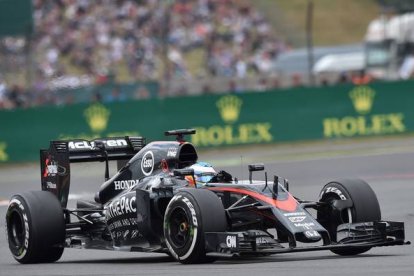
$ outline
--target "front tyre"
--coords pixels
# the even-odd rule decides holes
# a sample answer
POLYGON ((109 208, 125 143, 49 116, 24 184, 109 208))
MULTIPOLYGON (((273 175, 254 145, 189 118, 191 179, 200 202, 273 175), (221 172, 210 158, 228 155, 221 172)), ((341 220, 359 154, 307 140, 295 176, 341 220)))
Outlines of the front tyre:
MULTIPOLYGON (((368 222, 381 220, 381 213, 379 204, 376 196, 373 190, 365 181, 358 179, 348 179, 344 180, 331 182, 325 185, 322 190, 319 197, 319 201, 328 203, 327 207, 322 209, 318 210, 317 217, 319 223, 327 229, 333 242, 341 243, 337 239, 337 228, 340 224, 347 223, 368 222), (336 200, 350 200, 352 203, 352 207, 344 209, 340 212, 336 211, 331 204, 336 200)), ((339 255, 355 255, 363 253, 369 250, 372 247, 361 247, 363 248, 339 249, 331 249, 332 252, 339 255)))
POLYGON ((31 263, 47 263, 56 261, 62 256, 65 236, 65 222, 62 208, 59 201, 52 193, 45 191, 32 191, 13 196, 10 201, 6 216, 7 237, 10 251, 15 259, 19 262, 24 264, 31 263))
POLYGON ((206 232, 222 232, 226 231, 227 225, 225 211, 220 199, 212 191, 201 189, 186 189, 177 193, 168 204, 164 218, 164 234, 166 244, 171 254, 175 259, 184 264, 193 263, 202 263, 214 261, 214 259, 206 257, 205 239, 204 236, 206 232))

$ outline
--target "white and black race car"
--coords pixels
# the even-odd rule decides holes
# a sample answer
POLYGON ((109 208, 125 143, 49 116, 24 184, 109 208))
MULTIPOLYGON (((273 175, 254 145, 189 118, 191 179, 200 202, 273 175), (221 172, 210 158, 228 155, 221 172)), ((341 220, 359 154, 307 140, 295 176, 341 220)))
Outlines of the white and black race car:
POLYGON ((289 184, 283 177, 273 176, 271 180, 258 181, 252 180, 252 172, 264 170, 263 164, 252 164, 248 166, 250 178, 243 182, 223 171, 218 172, 202 185, 198 183, 192 166, 197 163, 198 157, 195 147, 183 139, 185 134, 194 134, 195 130, 173 130, 165 133, 177 137, 176 141, 157 141, 146 144, 143 137, 102 138, 91 141, 78 140, 70 141, 52 141, 48 150, 41 150, 41 191, 24 192, 12 197, 6 215, 8 241, 11 253, 19 263, 53 262, 59 260, 65 248, 78 248, 167 253, 182 263, 210 262, 222 257, 235 257, 245 255, 260 256, 290 252, 328 250, 341 255, 356 255, 367 251, 373 247, 409 244, 404 238, 404 222, 381 221, 380 207, 374 192, 366 182, 354 179, 329 182, 323 187, 317 201, 300 200, 289 193, 289 184), (97 192, 95 198, 88 201, 78 201, 76 208, 67 208, 70 186, 70 162, 105 161, 105 181, 97 192), (109 160, 118 160, 118 172, 109 179, 109 160))

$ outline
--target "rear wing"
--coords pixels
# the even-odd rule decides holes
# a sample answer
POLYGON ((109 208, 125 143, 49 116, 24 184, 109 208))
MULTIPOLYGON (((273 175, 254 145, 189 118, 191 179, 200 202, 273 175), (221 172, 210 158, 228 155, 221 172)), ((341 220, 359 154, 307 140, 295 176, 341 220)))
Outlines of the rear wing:
POLYGON ((63 208, 67 207, 67 202, 69 193, 70 181, 70 163, 81 162, 102 162, 107 160, 117 160, 123 164, 141 150, 145 145, 145 138, 141 137, 121 137, 101 138, 90 141, 84 140, 67 140, 51 141, 49 148, 40 150, 41 180, 42 190, 50 191, 57 196, 60 201, 63 208))

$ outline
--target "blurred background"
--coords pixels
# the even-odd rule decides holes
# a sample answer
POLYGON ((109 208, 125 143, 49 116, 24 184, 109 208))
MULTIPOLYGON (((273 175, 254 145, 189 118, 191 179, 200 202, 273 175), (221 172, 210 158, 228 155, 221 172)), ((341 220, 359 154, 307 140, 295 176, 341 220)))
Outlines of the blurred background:
MULTIPOLYGON (((210 127, 205 117, 192 117, 206 121, 204 128, 206 134, 197 141, 211 140, 200 145, 219 145, 277 141, 271 130, 285 131, 300 123, 289 120, 267 126, 270 137, 240 139, 244 128, 233 124, 238 120, 264 122, 287 114, 277 114, 275 109, 287 112, 305 112, 302 117, 319 116, 317 126, 304 123, 305 128, 318 129, 318 134, 288 136, 279 140, 326 138, 347 136, 395 134, 411 131, 406 113, 398 115, 411 99, 385 93, 382 102, 378 102, 383 90, 398 90, 402 93, 411 90, 414 71, 414 1, 399 0, 181 0, 0 0, 0 146, 10 149, 16 136, 25 135, 26 127, 38 126, 56 116, 56 109, 44 110, 48 107, 57 107, 67 120, 46 128, 57 129, 55 133, 43 131, 44 138, 93 138, 98 135, 121 134, 145 134, 145 124, 138 121, 143 116, 155 118, 151 123, 163 131, 172 115, 162 109, 168 105, 168 110, 192 108, 196 110, 209 103, 211 110, 203 110, 205 116, 232 126, 232 135, 227 131, 208 132, 210 127), (352 112, 365 116, 376 108, 392 103, 394 98, 401 98, 395 104, 399 110, 376 110, 378 114, 398 114, 384 121, 375 117, 355 117, 355 122, 340 121, 352 112), (130 107, 129 115, 138 119, 133 126, 114 129, 127 117, 117 116, 130 107), (80 120, 84 126, 70 133, 63 133, 67 125, 80 120), (342 114, 314 114, 324 109, 343 110, 342 114), (230 94, 237 96, 219 105, 217 97, 230 94), (369 87, 354 93, 351 104, 348 93, 356 86, 369 87), (346 95, 339 99, 326 98, 325 92, 346 95), (104 104, 88 112, 84 111, 90 103, 104 104), (261 108, 248 108, 246 98, 261 108), (259 96, 257 92, 273 93, 273 96, 259 96), (264 119, 254 116, 266 110, 264 119), (331 117, 338 118, 337 122, 324 120, 331 117), (299 95, 308 90, 308 99, 299 95), (291 97, 286 100, 286 93, 291 93, 291 97), (316 105, 311 106, 312 98, 316 105)), ((181 126, 192 127, 202 124, 197 121, 186 121, 180 113, 181 126)))
MULTIPOLYGON (((173 139, 163 135, 167 129, 196 128, 197 134, 185 137, 197 147, 200 159, 241 179, 248 179, 247 164, 264 162, 269 174, 289 178, 294 196, 309 200, 317 199, 321 187, 331 180, 356 177, 368 181, 377 194, 383 218, 406 222, 406 240, 414 240, 414 135, 414 0, 0 0, 0 216, 4 218, 11 195, 39 188, 39 149, 49 148, 49 140, 90 140, 105 137, 144 136, 147 141, 173 139)), ((293 275, 342 275, 344 271, 357 275, 413 275, 413 247, 376 248, 360 258, 336 257, 325 252, 261 258, 257 260, 227 261, 197 267, 197 275, 268 275, 278 270, 293 275)), ((164 256, 94 251, 66 251, 59 265, 16 266, 7 246, 5 235, 0 237, 0 275, 61 275, 63 270, 68 275, 136 275, 138 271, 150 275, 187 275, 189 267, 179 266, 164 256)), ((91 200, 104 180, 104 162, 71 164, 70 207, 79 199, 91 200)), ((116 164, 110 163, 111 175, 115 172, 116 164)), ((3 218, 0 231, 5 232, 3 218)), ((265 174, 255 174, 261 180, 265 174)))

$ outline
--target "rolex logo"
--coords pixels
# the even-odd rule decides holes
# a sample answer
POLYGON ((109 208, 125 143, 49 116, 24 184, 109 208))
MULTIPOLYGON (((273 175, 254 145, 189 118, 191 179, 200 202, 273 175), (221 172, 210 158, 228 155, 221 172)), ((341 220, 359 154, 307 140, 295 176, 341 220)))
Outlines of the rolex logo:
POLYGON ((0 142, 0 162, 3 161, 7 161, 8 159, 8 154, 6 152, 7 144, 3 142, 0 142))
POLYGON ((87 122, 89 126, 93 132, 97 133, 101 132, 107 128, 107 125, 110 114, 110 111, 101 104, 99 103, 95 103, 89 107, 84 111, 84 115, 86 118, 87 122))
POLYGON ((352 101, 354 107, 357 112, 362 115, 369 113, 371 111, 375 95, 375 91, 370 88, 367 86, 359 86, 355 88, 349 93, 349 95, 352 101))
POLYGON ((241 99, 235 96, 231 95, 221 97, 217 102, 216 105, 219 110, 220 115, 223 121, 227 123, 233 123, 238 120, 242 104, 243 103, 241 99))

